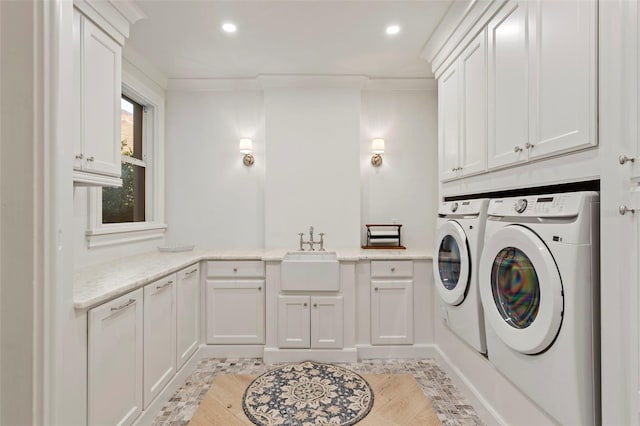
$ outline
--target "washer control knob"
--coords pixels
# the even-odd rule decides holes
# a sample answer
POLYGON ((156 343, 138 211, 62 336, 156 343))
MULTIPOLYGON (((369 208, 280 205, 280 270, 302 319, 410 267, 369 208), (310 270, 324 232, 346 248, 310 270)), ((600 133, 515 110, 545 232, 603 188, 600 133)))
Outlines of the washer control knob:
POLYGON ((522 213, 526 210, 527 206, 527 200, 523 198, 524 199, 521 199, 517 200, 514 206, 516 212, 518 213, 522 213))
POLYGON ((455 203, 452 203, 450 207, 452 212, 456 212, 457 211, 459 206, 457 202, 453 202, 455 203))

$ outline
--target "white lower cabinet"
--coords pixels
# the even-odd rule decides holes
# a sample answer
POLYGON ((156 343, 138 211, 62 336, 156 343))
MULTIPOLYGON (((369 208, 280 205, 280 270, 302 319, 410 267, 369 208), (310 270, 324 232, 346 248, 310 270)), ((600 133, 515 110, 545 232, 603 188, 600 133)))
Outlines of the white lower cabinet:
POLYGON ((146 409, 149 405, 174 375, 176 371, 176 284, 177 278, 175 273, 169 276, 154 282, 144 287, 144 408, 146 409))
POLYGON ((207 280, 207 344, 264 344, 265 335, 264 312, 265 303, 264 294, 265 280, 219 280, 207 280))
POLYGON ((176 350, 177 364, 179 370, 197 349, 199 345, 200 327, 200 283, 199 266, 196 264, 177 272, 176 304, 177 322, 176 350))
POLYGON ((414 344, 413 326, 414 322, 413 303, 413 260, 376 260, 371 262, 371 343, 375 345, 414 344))
POLYGON ((279 295, 278 300, 278 347, 283 348, 328 348, 335 349, 343 347, 343 296, 335 296, 279 295))
POLYGON ((143 290, 139 289, 92 309, 88 313, 88 425, 124 425, 131 424, 143 409, 143 290))

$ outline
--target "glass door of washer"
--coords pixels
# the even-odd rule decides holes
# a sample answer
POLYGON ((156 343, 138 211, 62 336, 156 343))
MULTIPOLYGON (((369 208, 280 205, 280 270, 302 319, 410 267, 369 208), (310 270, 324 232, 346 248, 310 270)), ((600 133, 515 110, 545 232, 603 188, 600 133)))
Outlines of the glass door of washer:
POLYGON ((463 229, 456 221, 451 220, 442 224, 438 230, 436 238, 436 246, 437 260, 433 262, 436 287, 442 300, 451 305, 459 305, 464 299, 469 282, 470 274, 470 257, 466 235, 463 229))

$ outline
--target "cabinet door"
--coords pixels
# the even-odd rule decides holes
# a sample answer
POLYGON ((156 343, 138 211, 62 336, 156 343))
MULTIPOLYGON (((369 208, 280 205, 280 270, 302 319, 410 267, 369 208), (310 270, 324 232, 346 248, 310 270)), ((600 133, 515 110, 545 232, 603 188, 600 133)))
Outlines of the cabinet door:
POLYGON ((527 4, 523 0, 507 4, 489 23, 487 28, 488 38, 488 168, 495 168, 527 161, 528 130, 529 110, 529 76, 528 53, 527 4))
POLYGON ((176 351, 177 361, 177 369, 180 369, 184 364, 197 349, 199 345, 200 325, 200 298, 199 269, 199 265, 193 265, 177 273, 177 293, 176 297, 177 325, 177 347, 176 351))
POLYGON ((89 172, 120 177, 121 171, 120 129, 121 91, 121 46, 88 19, 83 18, 82 22, 81 71, 82 76, 81 81, 82 144, 84 157, 83 169, 89 172))
POLYGON ((73 142, 73 150, 72 154, 74 158, 74 170, 81 170, 83 165, 82 138, 82 106, 81 85, 82 81, 81 74, 82 67, 81 62, 82 17, 80 12, 74 8, 73 11, 73 28, 72 32, 73 48, 73 90, 72 95, 73 103, 72 112, 73 126, 71 135, 73 142))
POLYGON ((88 312, 88 425, 124 425, 131 424, 142 410, 143 396, 143 290, 139 289, 95 308, 88 312))
POLYGON ((309 310, 310 296, 278 296, 278 346, 281 348, 310 348, 310 314, 309 310))
POLYGON ((597 11, 598 3, 594 1, 538 1, 529 2, 530 58, 530 71, 532 88, 530 99, 530 140, 533 145, 530 149, 529 158, 536 158, 596 145, 597 141, 596 123, 597 117, 597 11))
POLYGON ((264 280, 209 280, 207 284, 207 342, 211 344, 264 344, 264 316, 265 302, 263 289, 265 284, 264 280))
POLYGON ((372 331, 371 344, 413 344, 413 285, 412 280, 399 280, 395 281, 385 280, 372 280, 371 307, 371 316, 372 331))
POLYGON ((440 177, 441 181, 449 180, 458 176, 459 158, 459 130, 460 125, 459 116, 459 84, 457 62, 454 62, 443 74, 438 82, 439 87, 438 92, 439 106, 438 110, 439 120, 439 163, 440 177))
POLYGON ((176 334, 176 274, 169 276, 154 282, 144 287, 144 407, 147 408, 151 402, 155 398, 174 375, 176 371, 176 354, 175 350, 176 334))
POLYGON ((460 165, 463 175, 475 174, 486 170, 487 122, 487 95, 486 36, 482 31, 463 52, 459 59, 459 70, 461 82, 461 132, 460 155, 460 165))
POLYGON ((311 296, 311 348, 343 348, 343 296, 311 296))

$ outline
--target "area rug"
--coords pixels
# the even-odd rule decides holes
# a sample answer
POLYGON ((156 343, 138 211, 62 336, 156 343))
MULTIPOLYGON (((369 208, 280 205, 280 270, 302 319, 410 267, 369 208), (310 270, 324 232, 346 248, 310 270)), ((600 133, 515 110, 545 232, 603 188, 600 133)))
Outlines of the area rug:
MULTIPOLYGON (((415 425, 436 426, 441 424, 429 401, 411 374, 370 374, 362 376, 370 385, 375 395, 374 405, 368 415, 358 423, 358 426, 386 426, 415 425)), ((253 425, 244 413, 242 406, 243 393, 256 377, 249 375, 221 375, 216 377, 189 424, 194 426, 217 425, 233 426, 238 425, 253 425)), ((310 419, 296 424, 309 425, 320 424, 318 419, 310 419)))
POLYGON ((288 425, 302 425, 309 422, 332 424, 347 426, 355 424, 368 414, 373 404, 374 396, 373 391, 367 382, 358 374, 343 367, 310 361, 290 364, 268 371, 254 380, 245 391, 243 398, 243 410, 247 417, 257 426, 288 425))

